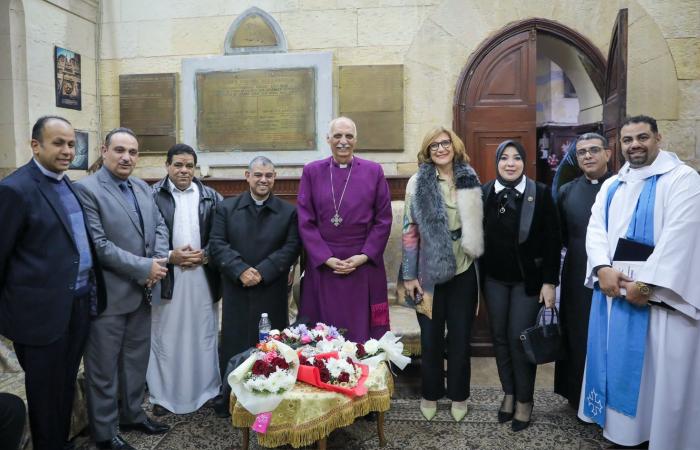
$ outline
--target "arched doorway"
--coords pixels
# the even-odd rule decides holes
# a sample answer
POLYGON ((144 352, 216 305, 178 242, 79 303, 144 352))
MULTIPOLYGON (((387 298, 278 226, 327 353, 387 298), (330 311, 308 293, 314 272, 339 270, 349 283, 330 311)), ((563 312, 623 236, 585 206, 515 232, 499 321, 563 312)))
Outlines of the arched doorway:
MULTIPOLYGON (((529 177, 547 182, 551 180, 549 169, 545 161, 545 172, 537 169, 543 153, 538 145, 538 125, 542 136, 542 123, 538 123, 538 43, 540 56, 560 66, 577 88, 579 111, 576 123, 564 128, 570 135, 560 134, 565 138, 574 139, 577 134, 588 131, 595 131, 605 134, 614 150, 612 168, 618 168, 621 160, 617 148, 617 130, 626 113, 627 10, 620 10, 613 30, 607 63, 596 47, 582 35, 559 23, 544 19, 528 19, 508 26, 484 43, 472 54, 458 81, 453 107, 453 127, 464 141, 475 169, 484 183, 495 178, 495 150, 500 142, 509 139, 520 141, 527 149, 526 172, 529 177)), ((492 356, 492 348, 486 308, 480 308, 472 337, 472 353, 476 356, 492 356)))
MULTIPOLYGON (((494 152, 498 144, 507 138, 521 141, 527 150, 526 173, 532 178, 538 178, 537 169, 538 148, 537 143, 537 72, 538 44, 550 60, 559 59, 561 65, 578 66, 579 86, 586 84, 579 94, 584 94, 581 122, 572 128, 572 133, 597 130, 612 138, 613 146, 617 127, 625 114, 626 94, 626 44, 627 10, 621 10, 613 32, 608 60, 612 62, 609 66, 600 52, 590 41, 576 31, 554 21, 543 19, 528 19, 510 25, 481 45, 470 58, 458 81, 453 106, 453 126, 465 142, 474 166, 483 182, 495 178, 494 152)), ((613 167, 619 166, 618 154, 615 150, 613 167)))

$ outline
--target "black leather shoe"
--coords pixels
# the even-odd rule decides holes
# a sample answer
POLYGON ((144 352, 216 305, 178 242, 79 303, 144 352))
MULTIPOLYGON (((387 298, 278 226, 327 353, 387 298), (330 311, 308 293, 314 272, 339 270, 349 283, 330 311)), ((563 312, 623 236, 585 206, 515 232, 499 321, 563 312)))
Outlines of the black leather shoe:
POLYGON ((530 421, 520 421, 516 419, 512 419, 512 421, 511 425, 512 431, 517 432, 521 431, 525 429, 530 426, 530 421))
POLYGON ((121 450, 137 450, 127 443, 121 436, 118 435, 107 441, 101 441, 96 443, 98 449, 121 450))
POLYGON ((170 412, 167 409, 160 405, 156 404, 154 404, 152 410, 152 414, 157 417, 161 417, 166 415, 170 412))
POLYGON ((504 423, 509 421, 513 418, 514 414, 514 412, 508 412, 498 410, 498 422, 500 423, 504 423))
POLYGON ((146 434, 152 435, 159 434, 163 434, 170 430, 170 426, 159 422, 154 421, 147 417, 144 421, 140 423, 128 424, 120 424, 120 429, 123 431, 137 431, 142 432, 146 434))
POLYGON ((215 414, 219 418, 225 418, 230 417, 229 404, 228 398, 220 397, 215 399, 212 403, 212 408, 215 414))

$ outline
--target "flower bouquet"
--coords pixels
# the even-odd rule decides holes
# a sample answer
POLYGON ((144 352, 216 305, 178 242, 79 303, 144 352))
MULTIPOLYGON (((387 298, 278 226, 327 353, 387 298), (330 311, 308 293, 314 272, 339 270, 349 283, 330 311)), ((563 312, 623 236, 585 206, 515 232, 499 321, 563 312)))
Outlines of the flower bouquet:
POLYGON ((367 365, 354 362, 350 357, 343 358, 336 352, 330 352, 308 357, 300 354, 299 359, 300 363, 298 374, 299 380, 323 389, 341 393, 350 397, 364 396, 368 391, 364 384, 369 374, 369 369, 367 365))
POLYGON ((345 342, 340 350, 341 357, 349 357, 356 361, 360 361, 372 368, 374 368, 383 361, 389 361, 393 363, 402 370, 412 360, 403 354, 403 344, 398 337, 394 335, 391 331, 387 331, 380 340, 370 339, 363 344, 349 342, 345 342))
POLYGON ((292 388, 296 381, 299 364, 299 360, 296 352, 284 343, 272 340, 262 344, 258 344, 256 351, 228 376, 228 382, 241 405, 251 413, 255 415, 273 411, 283 399, 283 393, 292 388))
POLYGON ((336 328, 322 323, 317 323, 316 326, 310 328, 303 324, 290 328, 286 328, 280 332, 279 330, 270 330, 270 338, 277 341, 282 342, 295 349, 305 345, 317 345, 322 342, 332 342, 336 340, 344 342, 344 338, 336 328))

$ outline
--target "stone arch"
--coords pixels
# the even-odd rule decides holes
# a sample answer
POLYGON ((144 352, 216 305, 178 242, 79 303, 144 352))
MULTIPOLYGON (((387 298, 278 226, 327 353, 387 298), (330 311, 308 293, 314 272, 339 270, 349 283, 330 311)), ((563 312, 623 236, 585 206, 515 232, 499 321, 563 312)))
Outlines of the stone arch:
POLYGON ((275 19, 269 14, 263 10, 256 7, 251 7, 239 15, 229 28, 224 43, 224 53, 228 55, 258 53, 267 53, 286 52, 288 48, 286 38, 281 28, 275 19), (242 31, 242 27, 254 24, 266 37, 274 39, 274 44, 257 45, 253 43, 243 46, 237 46, 233 45, 234 38, 242 31))
POLYGON ((555 2, 522 2, 518 0, 496 0, 489 2, 474 0, 446 0, 425 20, 407 52, 405 62, 405 96, 406 100, 405 139, 407 143, 420 142, 422 134, 435 123, 450 125, 453 115, 452 106, 458 79, 470 56, 485 42, 509 24, 532 18, 546 18, 557 22, 585 36, 605 56, 618 8, 629 7, 628 88, 627 114, 646 113, 665 120, 673 120, 678 118, 678 84, 673 59, 658 26, 637 1, 617 2, 601 2, 597 0, 563 0, 555 2), (647 94, 654 91, 654 97, 647 94))
POLYGON ((12 0, 5 3, 6 7, 0 10, 0 40, 11 44, 0 50, 0 112, 0 168, 0 177, 8 173, 13 169, 25 162, 28 155, 28 147, 27 143, 30 129, 28 110, 26 34, 24 9, 22 0, 12 0))

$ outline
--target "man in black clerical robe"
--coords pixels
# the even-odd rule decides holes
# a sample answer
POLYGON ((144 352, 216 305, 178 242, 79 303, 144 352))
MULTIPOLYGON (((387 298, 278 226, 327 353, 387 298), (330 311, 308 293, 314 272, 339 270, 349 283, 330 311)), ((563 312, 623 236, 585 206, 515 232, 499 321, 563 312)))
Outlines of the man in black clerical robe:
POLYGON ((604 137, 595 133, 587 133, 578 137, 576 144, 576 157, 579 168, 583 171, 583 175, 562 186, 559 192, 557 205, 559 211, 563 244, 567 248, 561 278, 560 311, 560 319, 564 336, 567 358, 556 362, 554 391, 567 398, 571 407, 578 408, 586 356, 589 316, 591 304, 592 290, 584 286, 587 260, 585 244, 587 227, 595 198, 603 182, 611 175, 607 166, 611 152, 604 137))
POLYGON ((223 287, 222 322, 222 334, 220 356, 222 376, 225 376, 229 360, 258 342, 258 325, 262 313, 267 313, 273 329, 284 329, 288 324, 288 275, 300 252, 301 243, 298 231, 296 208, 291 204, 275 196, 272 192, 276 174, 273 163, 267 157, 259 156, 253 159, 245 173, 250 189, 238 196, 226 199, 217 206, 209 241, 209 252, 211 260, 222 275, 223 287))

